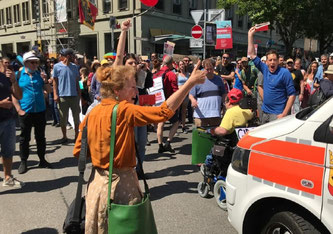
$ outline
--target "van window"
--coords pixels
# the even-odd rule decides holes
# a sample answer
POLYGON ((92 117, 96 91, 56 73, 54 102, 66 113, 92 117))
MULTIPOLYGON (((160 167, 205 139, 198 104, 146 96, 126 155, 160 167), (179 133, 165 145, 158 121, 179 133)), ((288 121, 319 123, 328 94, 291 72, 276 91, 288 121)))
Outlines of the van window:
POLYGON ((332 98, 330 98, 326 100, 321 104, 317 106, 310 106, 302 110, 296 114, 296 118, 302 120, 306 120, 320 108, 329 100, 332 98))

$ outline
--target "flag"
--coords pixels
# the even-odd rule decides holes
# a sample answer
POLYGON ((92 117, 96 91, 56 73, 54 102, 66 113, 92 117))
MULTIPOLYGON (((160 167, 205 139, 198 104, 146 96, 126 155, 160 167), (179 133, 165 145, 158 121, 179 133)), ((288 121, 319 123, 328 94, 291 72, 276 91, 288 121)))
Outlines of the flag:
POLYGON ((94 26, 97 14, 98 14, 98 10, 94 4, 93 4, 88 0, 78 0, 79 2, 79 13, 80 23, 85 25, 91 29, 94 30, 94 26))
POLYGON ((62 22, 66 22, 67 20, 67 13, 66 4, 66 0, 56 0, 55 3, 56 16, 56 20, 58 23, 62 22))
POLYGON ((269 28, 270 22, 264 22, 266 23, 257 24, 255 25, 256 31, 267 31, 269 28))

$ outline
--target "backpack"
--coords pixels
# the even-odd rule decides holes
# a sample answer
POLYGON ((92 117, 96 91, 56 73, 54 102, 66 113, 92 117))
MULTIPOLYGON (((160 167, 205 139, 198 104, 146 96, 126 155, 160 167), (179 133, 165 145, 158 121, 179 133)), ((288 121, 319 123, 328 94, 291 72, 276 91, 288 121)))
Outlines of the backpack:
POLYGON ((308 104, 309 106, 313 106, 318 105, 322 103, 326 100, 326 97, 320 87, 318 88, 310 95, 308 104))

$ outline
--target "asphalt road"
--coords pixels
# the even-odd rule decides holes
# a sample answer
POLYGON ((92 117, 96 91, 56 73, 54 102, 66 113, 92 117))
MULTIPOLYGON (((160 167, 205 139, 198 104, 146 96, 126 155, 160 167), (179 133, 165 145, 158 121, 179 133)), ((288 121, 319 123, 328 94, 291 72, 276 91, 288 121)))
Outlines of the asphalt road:
MULTIPOLYGON (((18 155, 18 143, 16 147, 16 152, 14 158, 13 175, 27 184, 21 189, 2 187, 2 180, 0 188, 0 233, 6 234, 29 233, 62 233, 62 225, 69 205, 75 196, 78 175, 76 158, 72 156, 73 143, 66 145, 57 144, 57 140, 61 138, 60 129, 48 125, 46 130, 47 142, 47 160, 53 164, 54 169, 44 169, 38 168, 38 158, 36 154, 36 145, 31 140, 31 152, 28 163, 29 171, 23 175, 18 175, 17 171, 20 161, 18 155)), ((168 153, 158 154, 157 149, 156 133, 149 133, 149 139, 152 144, 147 146, 146 159, 144 166, 145 172, 149 179, 148 183, 150 187, 151 199, 159 234, 179 234, 196 233, 219 234, 223 233, 230 234, 236 232, 227 220, 227 213, 218 207, 213 196, 206 199, 200 197, 197 192, 197 183, 203 179, 197 167, 191 164, 191 132, 187 134, 182 133, 175 137, 172 145, 177 153, 172 155, 168 153)), ((88 179, 92 164, 88 164, 84 177, 88 179)), ((68 130, 68 136, 74 139, 74 130, 68 130)), ((3 178, 3 173, 1 168, 0 177, 3 178)), ((166 129, 164 135, 169 134, 166 129)))

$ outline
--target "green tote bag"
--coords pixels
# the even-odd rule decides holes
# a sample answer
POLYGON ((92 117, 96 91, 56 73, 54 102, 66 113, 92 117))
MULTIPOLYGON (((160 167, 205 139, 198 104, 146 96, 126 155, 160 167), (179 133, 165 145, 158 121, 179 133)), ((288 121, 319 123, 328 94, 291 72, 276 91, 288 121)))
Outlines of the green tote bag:
MULTIPOLYGON (((111 125, 110 157, 109 173, 108 196, 108 234, 157 234, 157 230, 155 222, 152 208, 151 203, 149 197, 149 188, 147 183, 145 179, 143 171, 142 172, 145 189, 144 197, 141 203, 133 205, 126 205, 116 204, 112 203, 110 198, 111 192, 112 178, 113 160, 114 156, 115 138, 116 121, 117 111, 118 103, 113 109, 111 125)), ((142 163, 138 156, 137 158, 139 163, 142 169, 142 163)))

